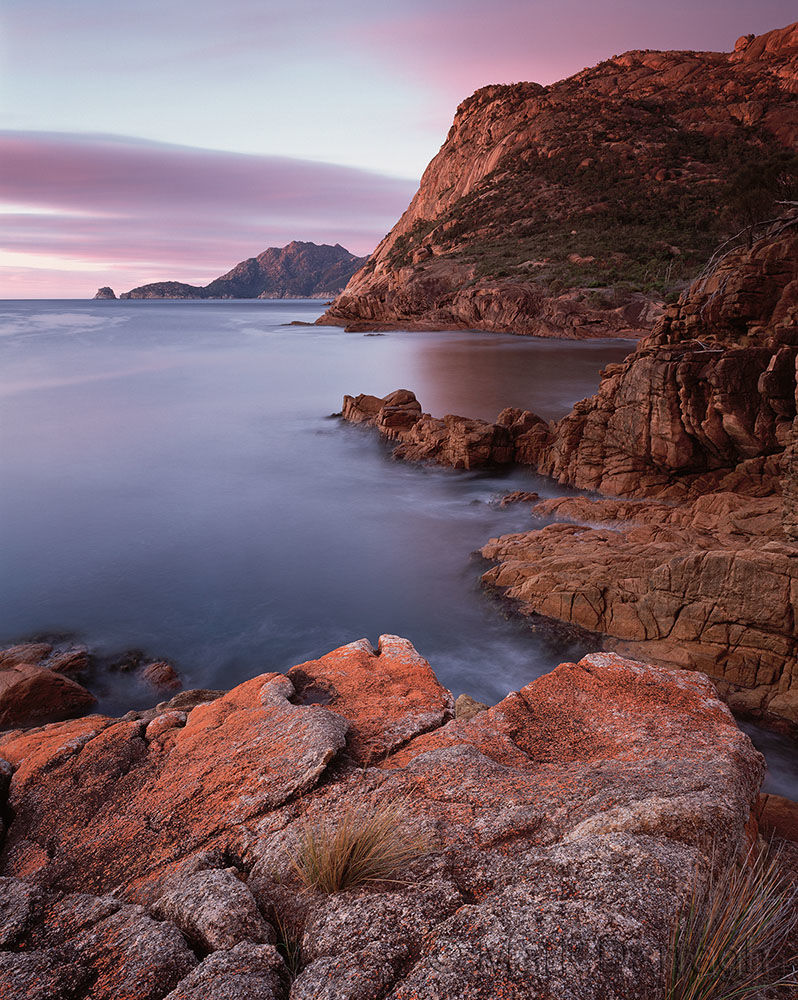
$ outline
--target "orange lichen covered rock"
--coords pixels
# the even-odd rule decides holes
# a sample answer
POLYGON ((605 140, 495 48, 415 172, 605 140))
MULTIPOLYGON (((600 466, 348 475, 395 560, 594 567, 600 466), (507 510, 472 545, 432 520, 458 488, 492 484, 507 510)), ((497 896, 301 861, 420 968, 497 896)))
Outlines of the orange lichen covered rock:
POLYGON ((393 635, 382 635, 375 651, 365 638, 340 648, 316 661, 308 661, 294 667, 287 673, 301 702, 324 704, 347 719, 349 726, 347 741, 349 751, 356 759, 365 763, 383 756, 422 733, 438 727, 453 716, 454 705, 451 693, 440 684, 426 660, 421 657, 408 640, 393 635))
POLYGON ((3 859, 6 872, 32 874, 45 882, 102 892, 166 871, 176 859, 223 839, 249 818, 311 788, 346 741, 347 721, 317 706, 296 706, 287 699, 294 694, 291 682, 281 675, 267 674, 248 681, 221 698, 193 709, 184 727, 172 729, 164 740, 147 744, 144 722, 86 721, 81 730, 34 733, 0 738, 0 755, 19 765, 10 784, 9 803, 16 817, 7 836, 3 859), (72 804, 65 822, 63 802, 72 804), (38 743, 47 744, 47 757, 43 757, 38 743), (88 841, 84 830, 93 830, 88 841))
POLYGON ((282 674, 263 674, 218 697, 186 699, 182 710, 167 703, 154 719, 117 720, 96 716, 0 736, 0 777, 8 787, 10 824, 0 860, 0 993, 9 1000, 236 997, 304 1000, 321 995, 375 1000, 435 996, 480 1000, 486 996, 482 955, 492 962, 491 995, 547 995, 563 1000, 597 1000, 608 995, 647 1000, 658 990, 673 917, 709 854, 731 865, 745 842, 764 764, 704 676, 643 665, 606 652, 566 664, 471 718, 453 719, 452 698, 408 640, 383 635, 376 650, 362 639, 282 674), (294 861, 309 827, 331 830, 388 802, 418 849, 393 877, 330 894, 305 887, 294 861), (272 929, 300 948, 303 966, 291 983, 272 929))

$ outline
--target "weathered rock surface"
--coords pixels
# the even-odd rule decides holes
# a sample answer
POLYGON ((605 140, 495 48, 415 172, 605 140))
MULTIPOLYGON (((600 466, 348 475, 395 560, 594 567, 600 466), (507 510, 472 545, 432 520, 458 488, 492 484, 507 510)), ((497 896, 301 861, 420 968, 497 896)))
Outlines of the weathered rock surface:
POLYGON ((0 736, 0 755, 13 765, 9 796, 12 820, 0 860, 6 904, 0 953, 0 993, 11 1000, 107 998, 255 1000, 453 996, 543 995, 560 1000, 649 1000, 659 986, 670 927, 692 879, 713 850, 729 864, 744 846, 763 771, 763 762, 702 675, 647 666, 603 653, 563 666, 468 720, 452 718, 452 699, 408 642, 386 635, 375 652, 362 640, 282 675, 266 674, 186 711, 187 721, 148 742, 143 722, 91 717, 0 736), (300 832, 321 817, 334 828, 337 818, 385 801, 402 803, 402 822, 418 837, 422 853, 391 882, 375 882, 330 895, 302 888, 292 862, 300 832), (293 981, 270 939, 272 920, 299 957, 293 981))
POLYGON ((173 666, 165 661, 155 661, 142 667, 140 671, 141 678, 150 688, 160 693, 166 693, 179 689, 182 685, 179 675, 173 666))
POLYGON ((256 944, 248 941, 238 944, 229 950, 217 951, 209 956, 169 994, 166 1000, 268 1000, 282 1000, 286 996, 287 972, 281 957, 272 945, 256 944))
POLYGON ((26 950, 0 953, 0 995, 9 1000, 28 1000, 32 997, 50 1000, 71 1000, 78 998, 97 1000, 159 1000, 197 965, 197 960, 174 925, 155 921, 140 907, 125 904, 116 899, 79 894, 51 903, 23 943, 26 950))
POLYGON ((772 493, 781 468, 774 456, 781 456, 791 438, 796 411, 796 360, 798 356, 798 218, 785 228, 729 255, 707 278, 698 280, 626 361, 606 368, 597 394, 579 404, 558 425, 538 468, 565 483, 610 494, 633 496, 682 496, 715 488, 738 467, 754 489, 772 493))
POLYGON ((354 273, 365 262, 365 258, 357 257, 338 244, 334 246, 297 241, 293 241, 282 248, 271 247, 254 257, 239 263, 230 271, 204 286, 195 286, 180 282, 168 281, 151 283, 121 294, 120 299, 176 298, 181 299, 234 298, 328 298, 340 292, 354 273))
POLYGON ((518 602, 521 613, 536 612, 605 634, 605 648, 619 648, 647 660, 705 672, 726 682, 725 692, 736 711, 761 718, 769 715, 798 725, 798 655, 795 638, 795 595, 798 591, 798 561, 794 547, 783 540, 779 497, 750 498, 720 491, 674 507, 666 503, 574 498, 546 501, 533 508, 533 514, 556 521, 535 530, 491 540, 481 551, 483 556, 496 564, 482 579, 518 602))
POLYGON ((164 893, 153 906, 153 913, 161 919, 170 920, 182 931, 189 941, 206 951, 228 950, 245 940, 262 943, 275 941, 274 932, 264 919, 250 891, 240 879, 236 870, 228 868, 200 871, 184 876, 175 876, 164 893))
POLYGON ((368 763, 384 756, 418 735, 441 725, 453 716, 454 705, 451 693, 440 684, 426 660, 420 656, 408 640, 395 636, 385 635, 380 637, 376 651, 366 639, 351 643, 318 660, 305 662, 294 667, 287 674, 295 690, 297 699, 304 704, 323 704, 348 720, 347 751, 358 762, 368 763))
POLYGON ((97 292, 94 296, 94 299, 107 300, 115 300, 116 296, 112 288, 108 286, 104 286, 99 288, 97 292))
POLYGON ((798 116, 795 104, 795 50, 798 24, 755 38, 745 49, 735 53, 632 51, 548 87, 530 83, 484 87, 460 105, 445 143, 428 167, 408 209, 320 321, 356 328, 472 328, 557 337, 627 336, 650 331, 662 311, 662 293, 693 277, 716 244, 743 226, 728 214, 730 181, 746 165, 764 178, 769 160, 797 148, 798 116))

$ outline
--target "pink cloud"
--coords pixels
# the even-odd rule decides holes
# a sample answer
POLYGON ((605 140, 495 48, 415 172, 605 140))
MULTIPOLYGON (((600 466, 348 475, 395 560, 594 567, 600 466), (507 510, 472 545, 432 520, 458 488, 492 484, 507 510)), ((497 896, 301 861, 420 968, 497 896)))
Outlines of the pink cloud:
MULTIPOLYGON (((114 272, 122 290, 130 273, 133 285, 157 278, 205 282, 270 245, 281 245, 293 239, 340 243, 356 253, 369 253, 406 207, 416 183, 371 172, 313 161, 221 152, 119 138, 42 133, 0 132, 0 159, 3 163, 0 199, 6 206, 0 240, 4 252, 22 254, 20 272, 13 280, 9 268, 0 277, 0 295, 9 298, 36 281, 36 269, 26 269, 24 255, 37 254, 64 258, 63 275, 69 275, 69 261, 100 263, 109 283, 114 272)), ((54 293, 53 273, 42 267, 38 295, 64 294, 62 279, 54 293)), ((84 266, 72 279, 73 294, 91 293, 84 266)))

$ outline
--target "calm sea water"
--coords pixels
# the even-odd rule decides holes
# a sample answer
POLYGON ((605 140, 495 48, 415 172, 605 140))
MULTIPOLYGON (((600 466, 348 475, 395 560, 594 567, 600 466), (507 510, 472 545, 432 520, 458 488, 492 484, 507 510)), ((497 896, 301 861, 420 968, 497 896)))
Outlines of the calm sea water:
MULTIPOLYGON (((384 394, 400 386, 414 389, 426 411, 492 418, 506 405, 523 406, 554 419, 596 388, 601 366, 624 357, 633 346, 627 340, 578 343, 470 333, 345 334, 338 329, 286 325, 317 318, 320 302, 8 302, 0 302, 0 427, 3 473, 0 488, 0 639, 12 641, 39 633, 69 633, 106 655, 134 647, 175 661, 188 687, 227 687, 261 671, 283 669, 355 639, 389 632, 409 637, 448 687, 492 703, 580 650, 508 618, 478 586, 482 565, 471 554, 493 535, 520 530, 529 523, 526 509, 498 509, 496 499, 513 488, 535 489, 543 496, 560 495, 563 489, 522 469, 499 474, 457 472, 395 463, 374 435, 331 418, 346 392, 384 394)), ((131 677, 118 674, 98 680, 102 711, 119 712, 153 702, 131 677)))

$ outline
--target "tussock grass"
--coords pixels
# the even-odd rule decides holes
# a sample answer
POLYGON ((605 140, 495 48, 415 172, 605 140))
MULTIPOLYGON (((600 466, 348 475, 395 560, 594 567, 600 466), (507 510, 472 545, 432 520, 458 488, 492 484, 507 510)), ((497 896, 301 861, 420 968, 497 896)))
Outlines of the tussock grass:
POLYGON ((798 889, 787 884, 781 872, 778 855, 752 850, 742 867, 713 872, 706 881, 696 879, 691 896, 672 935, 666 995, 667 1000, 759 1000, 764 997, 796 997, 792 990, 798 987, 798 955, 789 955, 789 941, 798 924, 798 889))
POLYGON ((381 804, 358 804, 347 807, 333 819, 325 819, 312 823, 307 821, 302 825, 293 862, 294 869, 305 886, 332 893, 367 883, 384 881, 401 882, 396 876, 410 863, 428 851, 428 840, 409 831, 406 825, 407 803, 399 799, 381 804))

